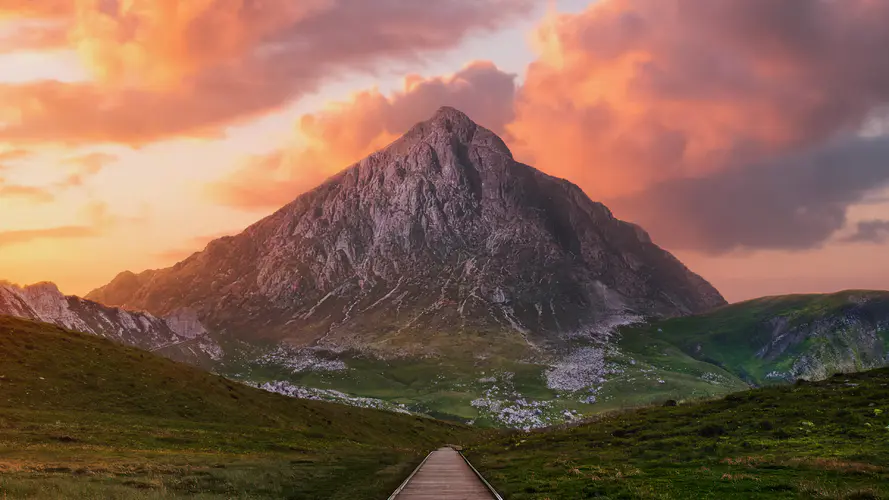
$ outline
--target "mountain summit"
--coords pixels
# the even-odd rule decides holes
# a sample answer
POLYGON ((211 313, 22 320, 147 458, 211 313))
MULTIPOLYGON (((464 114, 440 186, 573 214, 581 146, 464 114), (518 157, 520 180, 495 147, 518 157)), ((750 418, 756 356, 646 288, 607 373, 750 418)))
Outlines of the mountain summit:
POLYGON ((353 165, 239 235, 215 240, 203 251, 168 269, 122 274, 110 284, 91 293, 87 298, 111 305, 164 315, 181 310, 193 310, 206 328, 245 340, 285 341, 296 346, 316 346, 338 351, 350 349, 379 354, 434 353, 460 342, 464 334, 491 344, 506 340, 538 348, 552 347, 578 335, 594 335, 635 317, 668 317, 705 311, 726 302, 712 286, 653 243, 640 227, 616 219, 604 205, 591 201, 579 187, 516 161, 502 139, 454 108, 442 108, 429 120, 416 125, 398 141, 353 165))

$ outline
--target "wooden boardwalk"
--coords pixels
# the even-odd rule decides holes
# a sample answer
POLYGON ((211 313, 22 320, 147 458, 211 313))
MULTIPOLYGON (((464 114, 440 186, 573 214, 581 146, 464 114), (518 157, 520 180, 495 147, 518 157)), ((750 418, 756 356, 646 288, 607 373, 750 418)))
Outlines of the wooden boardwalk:
POLYGON ((451 448, 441 448, 431 453, 414 472, 388 500, 502 500, 483 480, 478 474, 458 452, 451 448))

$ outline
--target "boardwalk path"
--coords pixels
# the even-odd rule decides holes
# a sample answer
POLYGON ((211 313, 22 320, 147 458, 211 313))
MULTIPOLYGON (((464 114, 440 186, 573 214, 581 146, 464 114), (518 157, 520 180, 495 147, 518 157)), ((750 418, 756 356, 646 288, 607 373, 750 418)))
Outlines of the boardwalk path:
POLYGON ((421 465, 388 500, 502 500, 483 481, 457 451, 450 448, 442 448, 431 453, 421 465))

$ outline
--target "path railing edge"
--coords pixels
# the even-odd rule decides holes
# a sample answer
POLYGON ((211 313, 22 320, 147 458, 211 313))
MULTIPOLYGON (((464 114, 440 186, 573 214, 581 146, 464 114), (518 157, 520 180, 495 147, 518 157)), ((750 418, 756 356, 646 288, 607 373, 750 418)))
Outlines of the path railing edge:
POLYGON ((497 500, 504 500, 503 498, 493 487, 480 473, 464 455, 461 451, 457 451, 460 456, 475 474, 485 486, 494 497, 497 500))
MULTIPOLYGON (((423 460, 401 484, 388 498, 387 500, 395 500, 398 494, 400 494, 410 481, 423 466, 434 451, 428 454, 423 460)), ((502 500, 501 498, 497 500, 502 500)))

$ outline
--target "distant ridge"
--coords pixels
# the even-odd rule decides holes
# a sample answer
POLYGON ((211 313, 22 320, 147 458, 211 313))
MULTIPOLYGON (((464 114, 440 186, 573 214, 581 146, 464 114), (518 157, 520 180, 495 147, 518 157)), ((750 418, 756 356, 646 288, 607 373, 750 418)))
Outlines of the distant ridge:
POLYGON ((162 318, 148 313, 127 311, 76 297, 63 295, 55 284, 48 282, 22 287, 6 282, 0 282, 0 314, 52 324, 72 330, 94 334, 120 343, 154 351, 173 348, 164 354, 197 364, 205 364, 221 358, 222 352, 217 343, 210 338, 195 314, 187 310, 180 310, 162 318))

